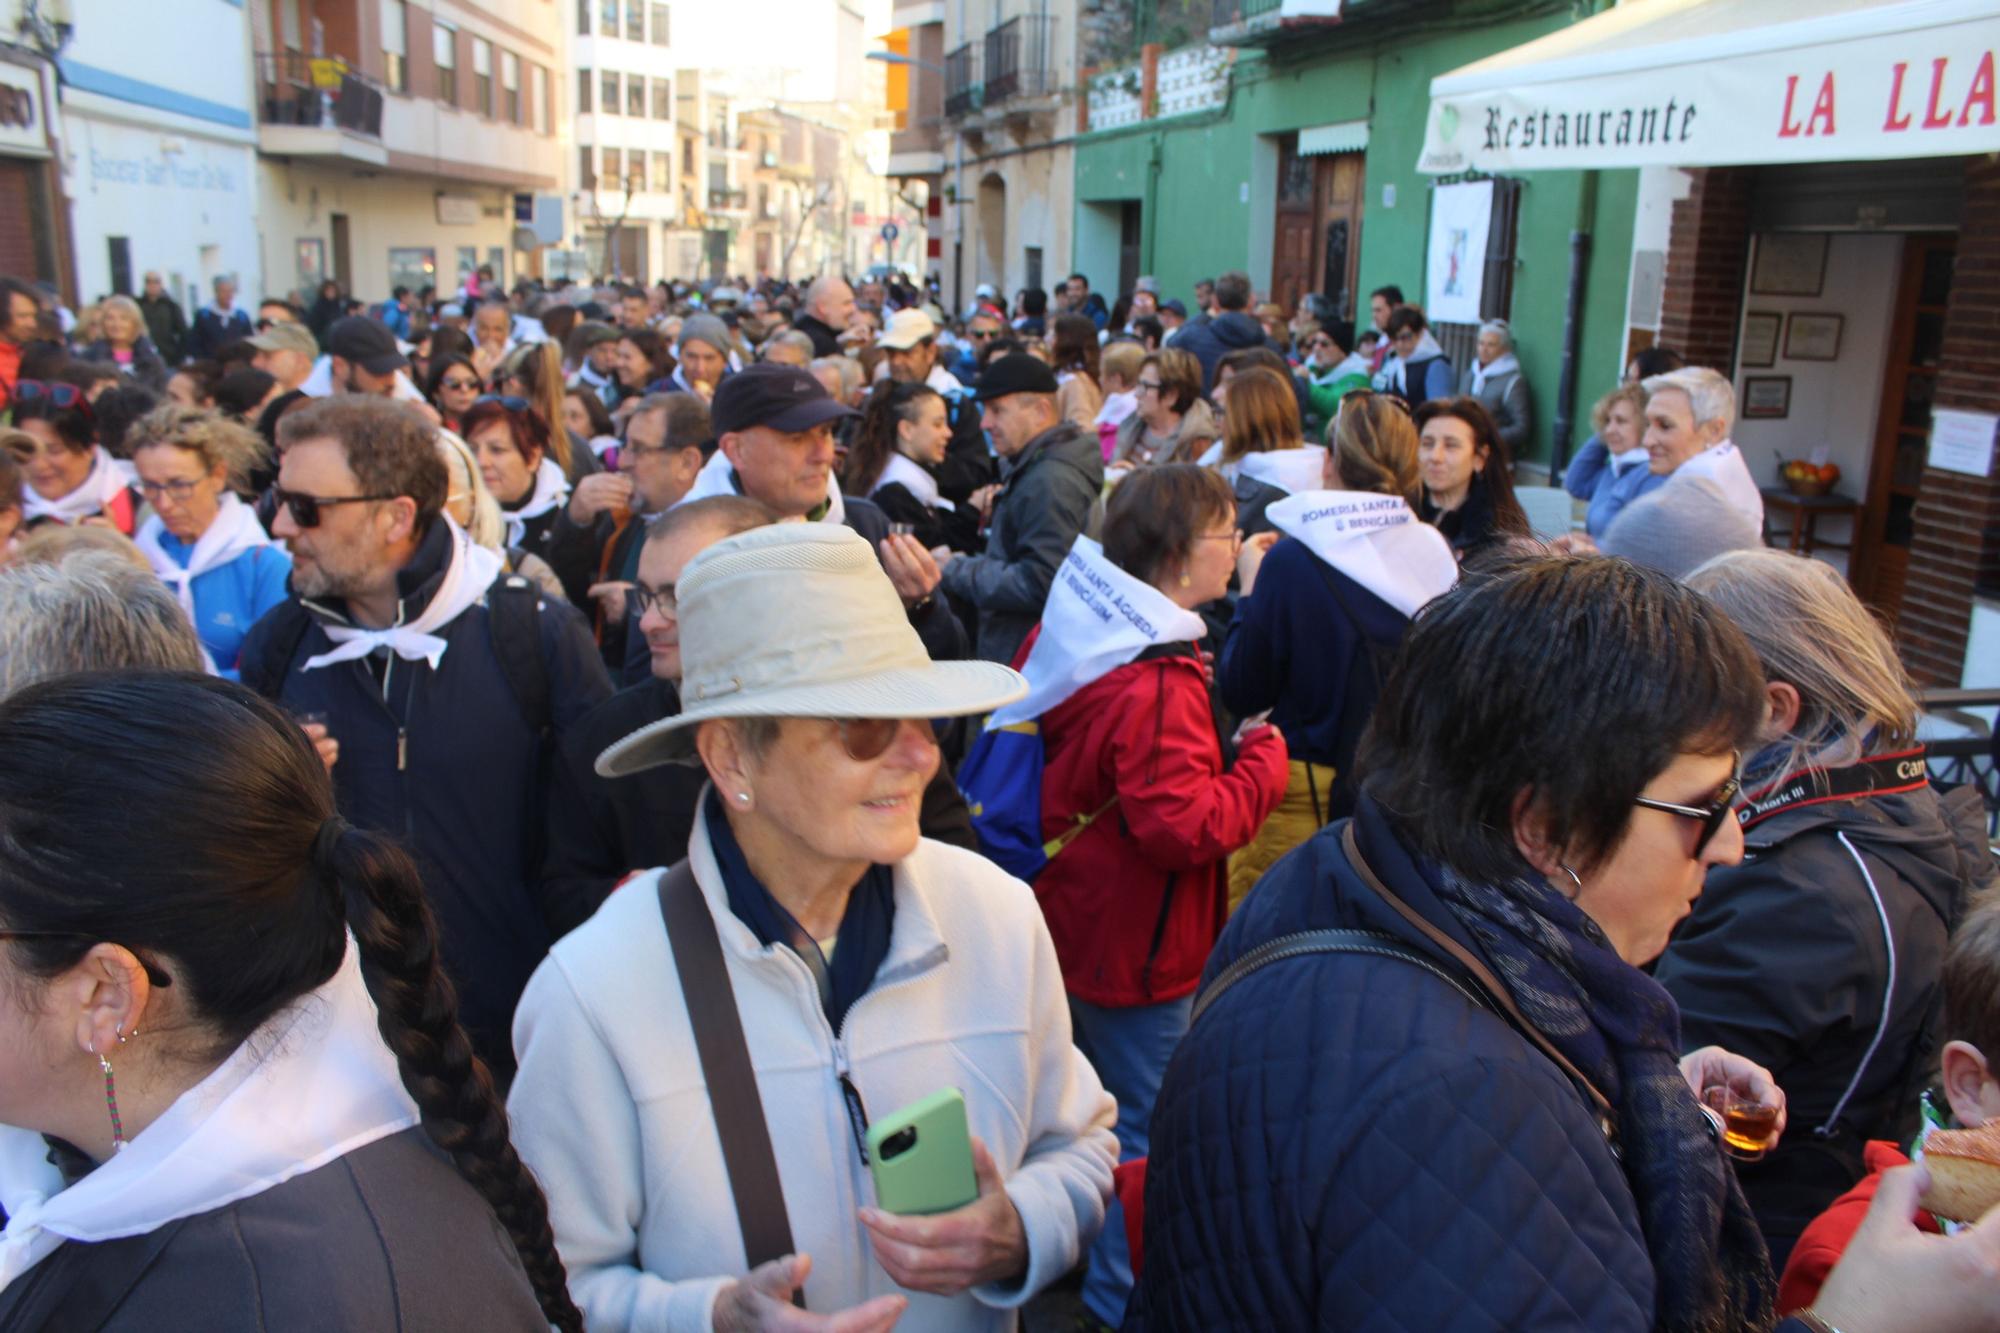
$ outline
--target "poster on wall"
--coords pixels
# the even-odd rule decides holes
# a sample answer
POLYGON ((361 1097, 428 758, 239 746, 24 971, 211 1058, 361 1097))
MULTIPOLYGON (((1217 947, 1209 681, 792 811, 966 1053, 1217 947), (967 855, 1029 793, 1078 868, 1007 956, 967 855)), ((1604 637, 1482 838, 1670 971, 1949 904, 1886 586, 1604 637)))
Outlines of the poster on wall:
POLYGON ((1430 323, 1479 323, 1494 186, 1492 180, 1439 185, 1433 190, 1428 257, 1425 312, 1430 323))
POLYGON ((1941 409, 1934 411, 1928 454, 1928 467, 1983 478, 1991 474, 1996 434, 2000 419, 1993 415, 1941 409))

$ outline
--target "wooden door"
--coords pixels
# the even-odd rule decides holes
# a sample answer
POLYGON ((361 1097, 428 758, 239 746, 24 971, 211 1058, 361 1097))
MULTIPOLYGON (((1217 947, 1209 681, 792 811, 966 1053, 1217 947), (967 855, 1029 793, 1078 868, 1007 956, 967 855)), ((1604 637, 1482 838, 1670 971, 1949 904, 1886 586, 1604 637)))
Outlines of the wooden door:
POLYGON ((344 295, 354 295, 351 272, 350 229, 349 217, 341 213, 334 213, 329 216, 332 247, 333 277, 344 295))
POLYGON ((1317 289, 1316 253, 1317 247, 1315 159, 1298 154, 1297 134, 1288 134, 1281 141, 1278 180, 1272 278, 1270 299, 1284 308, 1289 316, 1303 293, 1317 289))
POLYGON ((1870 462, 1866 496, 1857 531, 1850 579, 1859 594, 1892 628, 1898 617, 1906 578, 1914 510, 1928 449, 1932 405, 1941 358, 1946 306, 1953 279, 1956 236, 1922 234, 1906 239, 1875 439, 1870 462))
POLYGON ((1330 302, 1337 317, 1354 320, 1358 303, 1355 291, 1360 250, 1360 232, 1364 203, 1365 155, 1358 152, 1325 155, 1317 158, 1315 193, 1318 201, 1319 223, 1316 288, 1330 302))

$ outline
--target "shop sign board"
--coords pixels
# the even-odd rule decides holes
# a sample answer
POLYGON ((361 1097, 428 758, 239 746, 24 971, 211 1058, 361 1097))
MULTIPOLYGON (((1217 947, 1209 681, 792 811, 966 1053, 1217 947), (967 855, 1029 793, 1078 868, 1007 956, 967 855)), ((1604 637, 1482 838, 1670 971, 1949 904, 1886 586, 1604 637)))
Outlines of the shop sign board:
POLYGON ((49 157, 48 139, 42 79, 37 69, 0 60, 0 154, 49 157))

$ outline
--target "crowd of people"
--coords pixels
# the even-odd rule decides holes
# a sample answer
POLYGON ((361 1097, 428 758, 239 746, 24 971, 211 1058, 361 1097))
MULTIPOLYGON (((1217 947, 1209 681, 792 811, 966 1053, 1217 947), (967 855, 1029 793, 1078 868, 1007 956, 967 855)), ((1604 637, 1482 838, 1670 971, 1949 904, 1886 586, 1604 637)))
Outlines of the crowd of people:
POLYGON ((1536 423, 1512 328, 1493 320, 1457 368, 1420 308, 1381 288, 1362 331, 1316 295, 1287 312, 1228 271, 1179 298, 1148 277, 1108 301, 1084 276, 955 309, 907 281, 497 285, 483 269, 452 290, 243 302, 227 279, 189 320, 157 278, 73 315, 52 290, 0 277, 0 1327, 996 1329, 1079 1271, 1080 1328, 1988 1329, 2000 1325, 2000 1222, 1922 1212, 1924 1137, 2000 1117, 2000 885, 1977 790, 1931 785, 1910 684, 1886 635, 1831 566, 1764 548, 1761 498, 1736 445, 1730 378, 1652 347, 1604 394, 1566 475, 1579 529, 1536 535, 1514 487, 1536 423), (892 1207, 896 1171, 918 1171, 938 1206, 892 1207))

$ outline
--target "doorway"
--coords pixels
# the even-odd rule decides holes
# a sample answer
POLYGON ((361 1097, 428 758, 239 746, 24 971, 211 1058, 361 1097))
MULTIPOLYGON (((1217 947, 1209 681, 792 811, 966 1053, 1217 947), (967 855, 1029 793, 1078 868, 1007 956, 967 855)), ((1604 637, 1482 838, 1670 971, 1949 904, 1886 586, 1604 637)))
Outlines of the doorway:
POLYGON ((333 277, 341 292, 350 296, 353 292, 351 269, 351 248, 349 217, 343 213, 333 213, 329 215, 332 250, 333 277))
POLYGON ((1143 207, 1138 200, 1126 200, 1120 204, 1119 273, 1117 291, 1122 294, 1134 292, 1139 277, 1141 260, 1143 207))
POLYGON ((1914 511, 1928 452, 1932 406, 1941 358, 1946 308, 1955 272, 1956 234, 1912 234, 1905 241, 1864 506, 1857 531, 1851 581, 1857 593, 1893 628, 1900 611, 1914 526, 1914 511))
POLYGON ((978 231, 978 281, 992 284, 1002 293, 1003 299, 1007 297, 1006 257, 1007 253, 1007 205, 1005 180, 997 174, 987 174, 977 186, 976 224, 978 231))
POLYGON ((1280 144, 1271 298, 1290 313, 1304 293, 1317 292, 1326 299, 1337 318, 1353 319, 1355 312, 1354 285, 1357 277, 1365 178, 1365 153, 1300 154, 1297 133, 1285 135, 1280 144))

